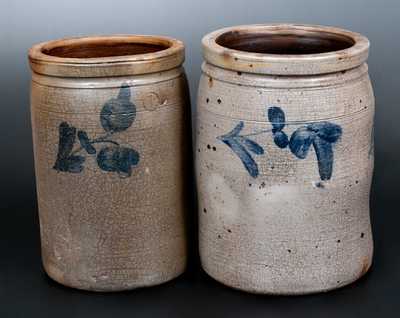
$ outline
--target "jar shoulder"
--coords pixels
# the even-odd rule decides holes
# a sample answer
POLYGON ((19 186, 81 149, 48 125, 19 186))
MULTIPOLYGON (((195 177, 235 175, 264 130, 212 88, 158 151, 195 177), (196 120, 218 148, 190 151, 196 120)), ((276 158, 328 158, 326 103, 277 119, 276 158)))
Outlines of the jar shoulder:
POLYGON ((257 75, 226 70, 204 63, 198 91, 198 108, 222 116, 251 121, 266 121, 266 108, 273 106, 277 106, 283 109, 289 118, 293 121, 317 121, 334 118, 352 116, 362 112, 374 112, 374 95, 366 63, 357 69, 321 76, 273 76, 257 75))
POLYGON ((105 103, 118 97, 122 88, 129 90, 130 100, 135 106, 137 112, 160 110, 187 103, 187 82, 185 73, 183 68, 178 68, 166 72, 125 77, 95 78, 58 78, 36 74, 33 75, 31 85, 31 105, 32 111, 37 111, 67 113, 99 113, 105 103))

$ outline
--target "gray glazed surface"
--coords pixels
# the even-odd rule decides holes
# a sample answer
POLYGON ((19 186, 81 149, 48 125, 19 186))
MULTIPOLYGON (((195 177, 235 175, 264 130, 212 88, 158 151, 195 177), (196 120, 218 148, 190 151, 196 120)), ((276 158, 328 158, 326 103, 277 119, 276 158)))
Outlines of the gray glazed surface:
POLYGON ((365 62, 368 52, 368 40, 360 35, 344 30, 326 27, 295 25, 258 25, 228 28, 211 33, 203 39, 204 65, 198 95, 196 166, 200 216, 200 251, 202 265, 208 274, 228 286, 256 293, 281 294, 303 294, 329 290, 351 283, 366 273, 372 262, 373 247, 369 211, 369 196, 373 167, 373 132, 374 98, 365 62), (354 45, 340 51, 302 55, 284 55, 253 53, 226 48, 216 43, 217 37, 232 31, 239 37, 250 32, 306 35, 318 33, 345 36, 354 40, 354 45))
POLYGON ((43 265, 49 276, 62 284, 76 288, 94 291, 117 291, 160 284, 179 276, 186 268, 185 196, 189 138, 185 117, 189 107, 186 78, 182 67, 184 48, 180 41, 164 37, 117 36, 80 38, 47 42, 35 46, 29 51, 32 70, 31 108, 43 265), (132 54, 118 55, 119 51, 132 54))

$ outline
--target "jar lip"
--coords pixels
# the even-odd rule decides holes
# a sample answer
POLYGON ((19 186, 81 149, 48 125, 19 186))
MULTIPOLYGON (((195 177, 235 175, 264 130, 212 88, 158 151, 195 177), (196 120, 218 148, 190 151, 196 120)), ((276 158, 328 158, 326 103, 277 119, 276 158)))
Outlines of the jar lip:
POLYGON ((358 33, 334 27, 300 24, 261 24, 234 26, 220 29, 203 36, 202 43, 204 59, 211 64, 222 68, 236 71, 260 74, 281 75, 309 75, 331 73, 354 68, 364 63, 368 59, 369 42, 366 37, 358 33), (285 54, 271 53, 267 50, 281 51, 285 54), (329 50, 330 46, 340 49, 329 50), (288 55, 284 49, 291 50, 288 55), (298 49, 299 54, 291 52, 298 49), (256 45, 265 45, 261 49, 256 45), (303 50, 311 53, 302 54, 303 50), (239 47, 246 49, 237 49, 239 47))
POLYGON ((117 34, 119 35, 108 35, 77 37, 67 38, 39 43, 30 48, 28 56, 32 71, 40 74, 64 77, 101 77, 145 74, 169 70, 180 66, 184 61, 184 44, 180 40, 165 36, 117 34))

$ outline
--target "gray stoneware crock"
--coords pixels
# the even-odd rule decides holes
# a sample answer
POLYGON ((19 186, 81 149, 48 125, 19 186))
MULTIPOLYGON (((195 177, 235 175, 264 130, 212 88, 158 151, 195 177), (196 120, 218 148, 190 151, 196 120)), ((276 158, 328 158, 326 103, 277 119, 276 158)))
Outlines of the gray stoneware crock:
POLYGON ((373 129, 374 99, 366 62, 369 46, 368 39, 359 34, 338 28, 308 25, 279 24, 275 25, 251 25, 226 28, 208 34, 202 39, 204 59, 197 101, 196 169, 200 213, 199 235, 202 266, 209 275, 226 285, 254 293, 279 294, 304 294, 330 290, 349 284, 364 275, 371 266, 373 247, 369 210, 369 197, 374 161, 373 129))
POLYGON ((49 276, 58 282, 75 288, 98 291, 116 291, 159 284, 172 279, 182 273, 186 267, 185 202, 187 167, 190 156, 190 130, 185 121, 190 108, 186 80, 182 66, 184 58, 183 42, 166 37, 131 35, 116 35, 58 40, 35 45, 28 53, 32 70, 31 108, 43 265, 49 276))

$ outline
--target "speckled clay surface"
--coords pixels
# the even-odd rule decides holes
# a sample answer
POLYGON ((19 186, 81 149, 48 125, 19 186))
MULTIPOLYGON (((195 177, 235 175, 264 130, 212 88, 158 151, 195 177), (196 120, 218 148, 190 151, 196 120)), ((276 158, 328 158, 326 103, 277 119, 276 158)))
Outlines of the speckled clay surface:
POLYGON ((373 247, 369 211, 369 196, 373 167, 373 131, 374 99, 366 63, 369 44, 366 38, 358 34, 336 28, 296 25, 257 25, 228 28, 216 31, 202 38, 205 61, 198 94, 196 163, 200 216, 200 249, 202 266, 209 275, 228 286, 256 293, 281 294, 303 294, 331 290, 353 282, 366 273, 372 262, 373 247), (273 34, 284 36, 279 38, 284 54, 271 54, 256 46, 257 53, 241 50, 235 43, 244 40, 242 48, 247 49, 258 40, 265 41, 273 34), (306 46, 314 41, 317 45, 309 51, 327 46, 326 52, 309 53, 306 46), (339 42, 339 50, 329 52, 329 38, 339 42), (301 55, 291 52, 302 46, 301 55))
POLYGON ((31 109, 43 260, 44 267, 49 276, 62 284, 81 289, 100 291, 115 291, 159 284, 174 278, 184 271, 186 263, 185 218, 185 182, 189 135, 190 130, 185 125, 185 117, 190 108, 187 96, 187 82, 181 65, 184 58, 184 47, 180 41, 163 37, 135 36, 111 36, 62 40, 39 44, 31 49, 29 54, 32 71, 31 109))

